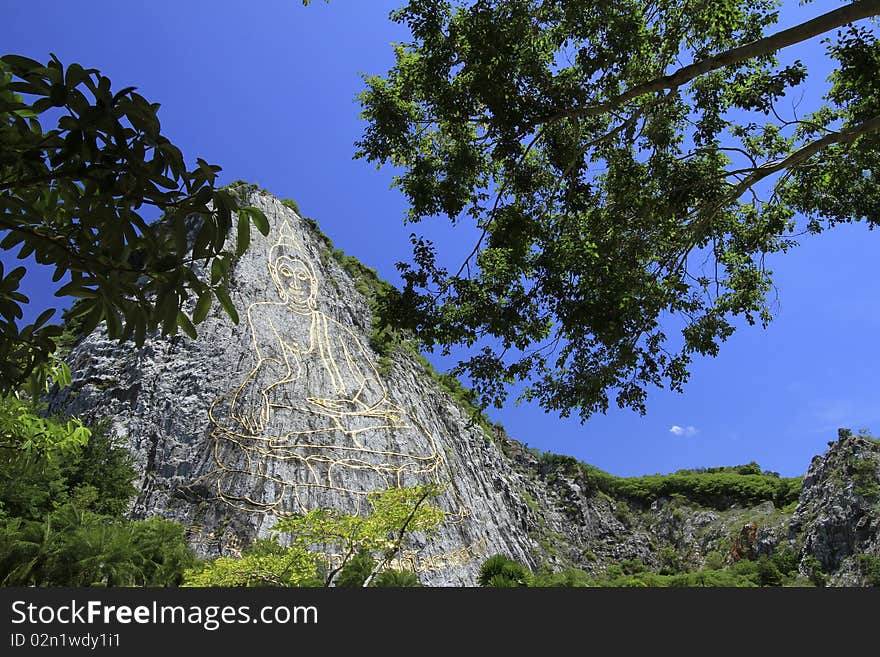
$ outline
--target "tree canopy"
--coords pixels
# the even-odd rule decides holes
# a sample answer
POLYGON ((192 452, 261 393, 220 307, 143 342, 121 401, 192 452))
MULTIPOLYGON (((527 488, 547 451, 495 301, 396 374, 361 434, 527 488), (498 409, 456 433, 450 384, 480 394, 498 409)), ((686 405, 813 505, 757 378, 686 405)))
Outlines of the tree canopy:
POLYGON ((864 221, 872 229, 880 215, 880 44, 873 18, 880 14, 880 0, 850 2, 812 18, 780 30, 776 0, 565 0, 411 0, 391 17, 409 28, 413 40, 395 46, 396 64, 385 76, 367 77, 361 100, 367 127, 358 144, 358 157, 397 168, 395 182, 408 201, 408 223, 439 217, 476 227, 479 236, 464 262, 448 265, 441 247, 414 233, 412 262, 397 265, 407 285, 392 305, 395 322, 410 329, 429 347, 469 346, 471 350, 455 371, 469 376, 484 403, 502 404, 512 384, 521 383, 526 397, 566 416, 574 411, 583 419, 615 403, 645 413, 647 392, 653 385, 682 391, 694 355, 714 355, 740 322, 767 324, 772 318, 773 279, 765 257, 792 249, 800 233, 819 233, 842 222, 864 221), (802 109, 797 100, 807 85, 821 85, 785 48, 816 38, 835 67, 820 105, 802 109))
MULTIPOLYGON (((0 250, 18 249, 16 257, 55 267, 53 280, 61 285, 55 296, 78 300, 69 315, 87 335, 103 320, 111 337, 142 342, 149 331, 195 335, 195 325, 205 318, 215 297, 235 321, 238 317, 225 288, 233 254, 224 248, 236 214, 239 252, 247 247, 251 221, 265 235, 269 225, 258 208, 242 207, 233 192, 214 187, 219 167, 198 159, 196 168, 187 170, 182 152, 161 133, 158 108, 130 87, 113 92, 109 78, 75 63, 66 67, 53 55, 47 65, 18 55, 5 55, 0 62, 0 250), (56 121, 56 128, 43 128, 56 121)), ((36 389, 46 380, 46 366, 62 332, 61 326, 47 324, 57 309, 47 309, 29 326, 19 327, 28 298, 19 291, 26 268, 0 269, 0 392, 11 391, 29 380, 36 389)))

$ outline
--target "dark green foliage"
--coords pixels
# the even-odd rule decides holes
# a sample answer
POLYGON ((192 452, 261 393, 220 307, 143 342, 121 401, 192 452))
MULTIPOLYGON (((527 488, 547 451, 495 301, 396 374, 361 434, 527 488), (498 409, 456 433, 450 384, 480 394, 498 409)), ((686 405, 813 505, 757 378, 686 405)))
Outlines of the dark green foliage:
POLYGON ((568 568, 560 572, 535 574, 532 578, 529 585, 533 587, 562 587, 569 588, 595 586, 594 578, 584 571, 573 568, 568 568))
POLYGON ((800 561, 800 557, 798 551, 789 545, 773 553, 770 558, 778 570, 784 578, 792 578, 797 577, 800 561))
POLYGON ((545 453, 541 456, 542 472, 551 474, 559 472, 577 480, 585 491, 600 491, 618 499, 626 499, 639 504, 648 505, 656 499, 680 496, 693 503, 723 510, 735 504, 747 506, 770 500, 779 508, 798 500, 802 483, 802 478, 781 478, 775 473, 762 472, 757 464, 741 466, 710 468, 699 470, 685 470, 669 475, 654 475, 627 478, 614 476, 590 465, 580 463, 572 457, 545 453))
POLYGON ((241 552, 246 555, 259 556, 282 555, 285 551, 285 547, 280 544, 276 538, 271 537, 258 538, 241 552))
POLYGON ((416 573, 405 570, 389 569, 381 572, 374 578, 371 585, 375 587, 393 587, 397 588, 406 587, 421 587, 422 585, 416 573))
MULTIPOLYGON (((100 514, 118 515, 125 511, 130 499, 137 492, 132 484, 135 474, 130 453, 109 434, 107 424, 103 423, 93 429, 86 443, 76 449, 59 453, 25 449, 11 445, 0 449, 0 507, 9 516, 32 520, 40 519, 53 510, 68 502, 76 503, 78 508, 100 514)), ((0 431, 10 431, 9 427, 0 426, 0 431)))
POLYGON ((873 587, 880 587, 880 560, 877 556, 861 554, 857 558, 857 562, 859 571, 867 584, 873 587))
POLYGON ((604 575, 588 580, 586 585, 597 586, 627 587, 774 587, 792 583, 798 576, 795 550, 788 548, 771 556, 763 556, 757 560, 744 559, 724 568, 722 556, 716 552, 706 556, 707 568, 692 572, 681 572, 681 556, 674 553, 671 548, 665 552, 661 550, 661 562, 666 562, 661 567, 660 573, 651 572, 646 569, 633 572, 627 562, 609 567, 604 575))
POLYGON ((658 553, 658 557, 660 564, 660 574, 665 575, 671 575, 680 573, 686 570, 684 563, 680 554, 675 549, 670 546, 662 546, 658 553))
MULTIPOLYGON (((505 587, 526 585, 536 587, 773 587, 793 584, 798 576, 797 555, 794 549, 788 547, 770 556, 763 556, 756 560, 743 559, 727 567, 723 566, 723 559, 719 553, 710 553, 706 558, 707 567, 699 571, 685 572, 682 556, 668 545, 659 551, 660 572, 651 571, 640 559, 628 559, 608 566, 603 574, 596 575, 574 568, 568 568, 559 572, 542 572, 532 575, 522 566, 502 555, 497 555, 484 562, 478 580, 481 586, 505 587)), ((868 582, 875 574, 880 576, 880 560, 860 559, 868 582)))
POLYGON ((772 318, 772 272, 764 266, 768 255, 789 251, 802 230, 817 232, 841 222, 862 221, 875 226, 880 216, 880 42, 872 25, 847 26, 852 20, 878 15, 876 3, 812 3, 810 17, 820 13, 831 77, 814 107, 790 107, 807 84, 824 85, 786 48, 816 35, 797 24, 779 35, 777 0, 721 0, 709 2, 491 0, 410 0, 391 16, 412 34, 395 48, 395 65, 383 76, 367 76, 361 99, 366 126, 356 156, 395 168, 395 183, 408 202, 407 223, 444 219, 479 231, 470 256, 448 265, 446 250, 414 234, 412 261, 399 266, 406 284, 398 317, 425 345, 470 348, 459 368, 472 382, 483 405, 501 405, 513 385, 551 411, 588 417, 615 404, 645 413, 648 390, 659 387, 682 391, 694 357, 715 356, 740 323, 768 325, 772 318))
POLYGON ((624 500, 618 500, 615 502, 614 513, 615 518, 623 524, 627 528, 631 528, 633 521, 633 516, 629 504, 624 500))
POLYGON ((683 475, 656 475, 634 478, 617 478, 613 487, 617 495, 641 501, 646 503, 655 499, 679 494, 701 505, 724 509, 734 504, 751 505, 768 500, 781 507, 798 498, 802 480, 798 478, 785 479, 763 474, 738 474, 727 472, 683 475))
POLYGON ((293 210, 298 216, 302 216, 298 205, 296 201, 289 198, 284 198, 286 199, 281 199, 281 203, 286 207, 293 210))
POLYGON ((855 486, 854 492, 870 501, 880 500, 880 469, 877 462, 871 459, 859 460, 852 458, 849 464, 851 476, 855 486))
POLYGON ((146 586, 159 586, 163 587, 178 586, 182 583, 184 570, 193 566, 195 559, 185 540, 184 528, 180 523, 156 517, 147 520, 131 522, 128 528, 135 557, 134 561, 137 568, 137 576, 134 581, 146 586))
POLYGON ((376 566, 376 561, 368 550, 362 550, 349 559, 339 573, 334 581, 337 587, 348 588, 353 588, 362 587, 376 566))
POLYGON ((82 499, 92 489, 95 493, 95 498, 86 508, 100 514, 118 516, 126 512, 130 499, 138 492, 132 483, 136 475, 132 455, 124 446, 124 440, 116 438, 110 433, 109 422, 105 421, 94 426, 89 440, 76 457, 65 461, 62 467, 62 473, 74 498, 82 499))
MULTIPOLYGON (((213 187, 220 168, 198 158, 196 168, 187 170, 182 152, 161 133, 158 108, 129 87, 113 93, 109 78, 75 63, 66 67, 53 55, 46 65, 19 55, 5 55, 0 64, 0 216, 4 233, 0 249, 55 267, 54 282, 70 276, 56 296, 79 300, 69 315, 78 318, 80 332, 87 335, 103 320, 111 337, 142 343, 148 331, 176 334, 180 330, 194 337, 196 319, 183 311, 188 298, 216 296, 224 306, 231 254, 223 248, 237 214, 240 251, 245 246, 251 223, 267 235, 269 222, 257 208, 241 207, 232 193, 213 187), (156 207, 165 214, 152 224, 142 215, 144 207, 156 207), (194 268, 196 260, 210 273, 209 281, 194 268), (49 130, 44 122, 57 120, 57 126, 49 130)), ((23 386, 42 387, 45 368, 62 334, 61 326, 48 324, 56 309, 44 311, 31 326, 18 327, 27 298, 19 290, 25 267, 6 272, 0 266, 0 394, 23 386)))
POLYGON ((634 575, 639 573, 648 572, 648 567, 640 559, 629 559, 621 562, 620 566, 623 574, 630 575, 634 575))
POLYGON ((610 567, 604 576, 594 577, 582 581, 581 585, 607 587, 626 587, 630 588, 659 587, 689 588, 694 587, 753 587, 757 586, 752 578, 736 572, 731 569, 717 570, 704 570, 690 573, 662 574, 646 571, 629 575, 622 573, 619 567, 610 567))
POLYGON ((32 521, 12 517, 0 522, 0 585, 12 586, 176 586, 181 583, 184 569, 193 565, 194 559, 183 537, 183 528, 177 523, 156 518, 132 522, 84 511, 69 503, 47 515, 44 520, 32 521))
POLYGON ((486 559, 481 566, 478 578, 479 585, 485 587, 515 587, 528 585, 531 574, 527 568, 505 555, 497 554, 486 559))
POLYGON ((709 570, 671 576, 668 580, 665 581, 665 585, 672 587, 714 587, 737 588, 749 588, 757 585, 750 579, 737 574, 729 570, 709 570))
POLYGON ((808 555, 803 560, 801 564, 802 569, 805 571, 807 576, 814 585, 818 587, 825 587, 827 580, 827 574, 822 563, 813 555, 808 555))
POLYGON ((84 317, 77 305, 80 302, 74 302, 70 308, 66 309, 62 312, 62 317, 63 323, 61 324, 62 332, 55 341, 57 346, 55 354, 58 358, 64 358, 68 355, 70 351, 79 341, 85 335, 84 330, 84 317))
POLYGON ((757 462, 753 461, 747 464, 734 466, 728 466, 712 467, 701 469, 686 469, 680 470, 675 474, 689 474, 712 473, 719 473, 726 472, 744 475, 759 475, 778 476, 778 473, 774 473, 770 471, 763 471, 757 462))
POLYGON ((757 566, 757 583, 761 586, 781 586, 783 579, 782 574, 773 559, 768 556, 762 556, 758 559, 757 566))
POLYGON ((68 489, 58 459, 51 459, 17 450, 13 451, 4 448, 0 468, 0 511, 12 517, 27 519, 36 519, 42 517, 68 495, 68 489))
MULTIPOLYGON (((180 524, 157 518, 131 522, 122 516, 136 490, 131 483, 135 475, 130 454, 110 435, 106 424, 100 424, 92 430, 86 442, 63 447, 69 440, 57 440, 58 448, 36 449, 27 447, 26 436, 19 435, 29 424, 10 423, 10 415, 1 414, 0 433, 4 438, 0 458, 0 584, 22 586, 178 586, 182 581, 184 570, 194 564, 194 558, 184 539, 184 530, 180 524)), ((42 422, 55 433, 75 430, 76 425, 58 420, 42 420, 19 404, 17 413, 31 414, 31 423, 42 422)), ((16 402, 6 399, 3 407, 16 402)))
POLYGON ((720 552, 714 551, 708 553, 705 558, 705 566, 707 570, 719 570, 723 568, 724 564, 724 557, 720 552))

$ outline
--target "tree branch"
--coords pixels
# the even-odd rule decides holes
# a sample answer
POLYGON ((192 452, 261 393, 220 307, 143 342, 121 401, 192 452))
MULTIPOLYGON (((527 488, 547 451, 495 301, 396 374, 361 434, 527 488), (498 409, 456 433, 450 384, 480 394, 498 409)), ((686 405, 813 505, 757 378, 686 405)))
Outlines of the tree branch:
POLYGON ((735 200, 748 189, 763 179, 779 171, 791 168, 798 165, 829 146, 835 144, 846 144, 851 143, 861 136, 873 132, 880 131, 880 115, 855 126, 831 133, 809 143, 780 160, 765 163, 757 168, 732 189, 728 197, 735 200))
POLYGON ((587 107, 572 108, 558 112, 537 123, 549 123, 563 118, 577 116, 593 116, 604 113, 641 95, 666 90, 672 90, 704 74, 788 47, 855 21, 880 14, 880 0, 858 0, 853 3, 772 35, 717 54, 683 67, 671 74, 642 83, 603 103, 587 107))
POLYGON ((676 258, 676 264, 670 271, 675 271, 684 266, 688 256, 698 242, 700 236, 719 210, 728 203, 736 200, 745 192, 763 179, 780 171, 788 170, 801 164, 829 146, 836 144, 848 144, 867 134, 880 131, 880 114, 858 125, 840 130, 826 135, 803 146, 782 159, 765 163, 756 168, 742 180, 731 188, 715 206, 713 210, 704 215, 699 221, 692 221, 684 225, 693 232, 687 246, 682 255, 676 258))

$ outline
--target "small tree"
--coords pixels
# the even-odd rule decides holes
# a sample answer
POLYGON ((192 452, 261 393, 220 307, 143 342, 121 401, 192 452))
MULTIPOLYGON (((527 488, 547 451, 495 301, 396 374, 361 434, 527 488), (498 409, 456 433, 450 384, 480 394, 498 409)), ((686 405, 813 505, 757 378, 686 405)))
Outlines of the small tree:
MULTIPOLYGON (((416 531, 430 533, 438 528, 444 517, 442 509, 426 502, 442 492, 438 485, 424 485, 406 488, 394 488, 372 493, 367 497, 371 508, 367 515, 349 514, 335 509, 321 508, 280 520, 273 529, 275 533, 289 536, 290 543, 285 548, 274 540, 259 542, 260 550, 245 553, 241 558, 220 558, 187 572, 183 586, 309 586, 313 585, 338 586, 370 586, 379 574, 389 569, 395 557, 399 554, 408 533, 416 531)), ((390 581, 390 576, 380 581, 390 581)))

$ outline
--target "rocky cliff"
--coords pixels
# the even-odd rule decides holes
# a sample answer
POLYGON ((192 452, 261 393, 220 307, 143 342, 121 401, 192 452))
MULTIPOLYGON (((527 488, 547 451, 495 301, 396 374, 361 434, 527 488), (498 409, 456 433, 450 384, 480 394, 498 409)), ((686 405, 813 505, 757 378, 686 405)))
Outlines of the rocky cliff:
POLYGON ((153 337, 140 348, 114 343, 100 329, 74 346, 67 360, 75 376, 72 386, 52 402, 55 408, 90 418, 111 418, 115 433, 127 438, 143 475, 133 516, 159 514, 186 524, 192 544, 201 555, 233 554, 272 527, 278 517, 323 505, 351 512, 363 509, 367 493, 393 486, 432 482, 447 485, 441 504, 448 517, 434 538, 416 537, 406 556, 431 584, 472 584, 480 560, 499 551, 531 564, 533 544, 525 529, 528 508, 517 493, 516 476, 485 432, 464 409, 438 385, 415 355, 402 349, 381 357, 370 348, 371 310, 356 281, 329 253, 326 243, 312 225, 271 196, 250 191, 248 202, 262 208, 273 227, 267 239, 254 234, 249 250, 233 265, 229 294, 242 316, 236 326, 217 308, 200 326, 198 339, 153 337))
POLYGON ((865 583, 864 555, 878 556, 878 443, 849 436, 811 466, 796 510, 781 507, 780 496, 704 500, 680 495, 639 496, 569 459, 540 458, 500 431, 487 431, 445 388, 417 354, 403 348, 377 354, 370 342, 372 316, 365 282, 344 267, 316 226, 271 196, 249 187, 247 202, 261 207, 272 224, 269 237, 254 235, 249 249, 233 266, 229 292, 242 317, 236 326, 218 308, 200 325, 198 339, 151 337, 141 348, 113 343, 100 329, 74 345, 68 358, 74 384, 51 400, 53 408, 93 419, 110 418, 115 433, 126 437, 142 474, 133 516, 163 515, 186 524, 190 543, 203 556, 234 554, 270 529, 278 517, 325 505, 351 512, 363 510, 367 493, 393 486, 438 482, 447 490, 439 503, 448 514, 436 536, 414 536, 404 557, 428 585, 473 585, 480 562, 489 554, 504 553, 536 570, 574 566, 596 574, 623 560, 636 559, 650 569, 699 568, 713 552, 729 562, 787 548, 797 550, 805 571, 819 566, 833 584, 865 583))
POLYGON ((520 492, 531 509, 529 533, 536 542, 536 560, 552 571, 572 567, 600 576, 628 561, 635 561, 655 572, 671 574, 734 566, 737 562, 772 557, 790 562, 796 585, 880 586, 880 440, 842 430, 825 455, 815 457, 803 481, 778 479, 778 474, 755 474, 756 465, 740 466, 721 473, 708 471, 628 479, 616 478, 567 457, 534 454, 515 441, 497 436, 514 469, 522 475, 520 492))

